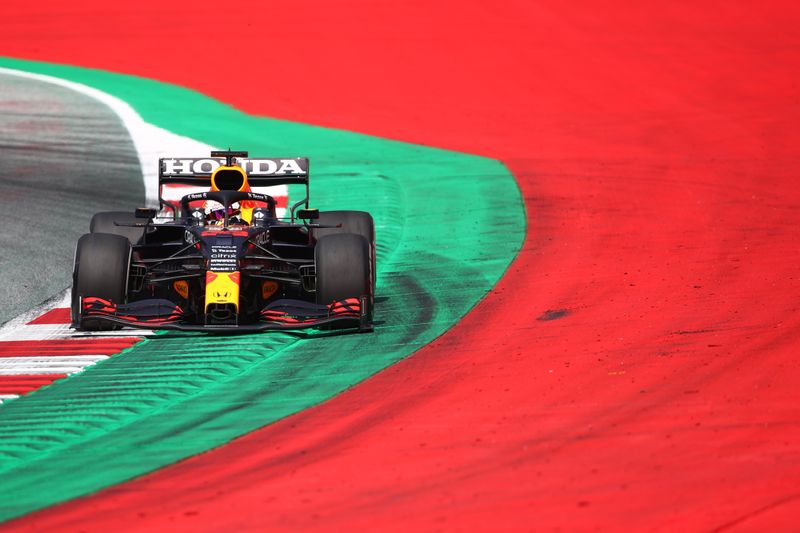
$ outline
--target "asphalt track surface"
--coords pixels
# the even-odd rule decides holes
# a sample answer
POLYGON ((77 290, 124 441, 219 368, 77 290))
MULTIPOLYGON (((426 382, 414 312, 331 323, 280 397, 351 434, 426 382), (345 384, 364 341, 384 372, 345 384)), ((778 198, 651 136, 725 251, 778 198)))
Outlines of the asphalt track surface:
POLYGON ((61 267, 72 263, 78 237, 88 232, 91 215, 98 211, 128 209, 143 202, 144 190, 138 158, 127 131, 112 111, 94 100, 69 89, 12 75, 0 74, 0 176, 3 228, 0 232, 0 302, 0 324, 44 301, 71 285, 71 269, 61 267))
POLYGON ((613 3, 460 4, 458 10, 419 4, 374 8, 311 3, 248 8, 247 20, 277 20, 266 38, 257 25, 220 27, 216 40, 199 37, 219 14, 176 4, 167 14, 143 5, 131 12, 103 12, 109 29, 92 33, 94 5, 65 13, 49 6, 35 7, 31 33, 17 36, 5 54, 139 73, 188 85, 251 112, 338 127, 497 157, 514 171, 528 207, 528 240, 513 266, 491 295, 450 332, 404 361, 331 401, 159 473, 17 521, 16 527, 223 529, 248 526, 261 529, 468 529, 793 530, 800 512, 797 396, 800 374, 796 353, 798 342, 798 145, 800 42, 796 4, 749 6, 710 2, 681 2, 659 7, 613 3), (227 56, 246 64, 270 64, 261 81, 300 67, 303 83, 241 84, 197 73, 227 56), (142 52, 119 57, 112 51, 116 26, 128 29, 121 38, 142 52), (152 35, 177 14, 183 15, 175 33, 152 35), (303 38, 286 42, 301 27, 303 38), (189 53, 184 40, 197 36, 189 53))

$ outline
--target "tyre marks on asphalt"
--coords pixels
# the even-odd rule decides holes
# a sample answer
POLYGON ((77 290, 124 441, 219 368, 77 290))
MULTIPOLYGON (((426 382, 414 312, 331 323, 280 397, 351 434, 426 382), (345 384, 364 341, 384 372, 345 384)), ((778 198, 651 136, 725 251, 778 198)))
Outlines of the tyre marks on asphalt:
POLYGON ((48 83, 0 72, 0 145, 4 154, 0 161, 0 195, 3 199, 4 220, 23 230, 0 232, 0 272, 3 282, 0 286, 0 324, 63 290, 70 282, 70 268, 52 268, 52 265, 71 265, 76 241, 87 229, 93 212, 134 207, 144 202, 145 192, 136 150, 127 130, 111 109, 99 102, 75 91, 48 83))

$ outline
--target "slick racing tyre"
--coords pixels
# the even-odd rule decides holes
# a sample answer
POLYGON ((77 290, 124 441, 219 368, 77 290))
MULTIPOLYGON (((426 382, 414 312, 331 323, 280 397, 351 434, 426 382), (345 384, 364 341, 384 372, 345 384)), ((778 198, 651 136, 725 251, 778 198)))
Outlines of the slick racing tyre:
POLYGON ((335 301, 351 298, 367 297, 367 315, 371 323, 372 307, 373 303, 372 299, 370 249, 369 241, 361 235, 340 233, 321 237, 316 244, 315 253, 316 277, 316 300, 318 304, 328 305, 335 301))
POLYGON ((373 219, 369 213, 361 211, 320 211, 319 218, 316 222, 321 225, 332 226, 337 226, 341 224, 341 228, 318 228, 312 229, 312 235, 318 240, 324 236, 339 234, 355 234, 363 236, 368 242, 370 246, 370 258, 372 278, 371 279, 371 285, 374 293, 376 278, 376 244, 375 227, 373 219))
POLYGON ((91 318, 80 319, 79 297, 99 297, 117 304, 122 304, 126 302, 127 285, 131 258, 131 245, 127 237, 103 233, 84 234, 79 240, 76 248, 71 306, 72 322, 77 329, 91 331, 118 329, 114 324, 91 318))
POLYGON ((134 213, 128 212, 113 211, 96 213, 92 218, 90 224, 90 233, 104 233, 122 236, 127 238, 133 244, 137 244, 145 232, 143 227, 134 227, 130 225, 144 222, 144 219, 137 219, 134 213))

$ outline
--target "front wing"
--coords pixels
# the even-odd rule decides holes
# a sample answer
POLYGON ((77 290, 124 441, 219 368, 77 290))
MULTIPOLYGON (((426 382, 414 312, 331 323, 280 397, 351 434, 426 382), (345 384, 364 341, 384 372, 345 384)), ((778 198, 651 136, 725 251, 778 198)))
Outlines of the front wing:
POLYGON ((253 332, 273 330, 293 330, 311 328, 329 325, 356 328, 360 331, 372 331, 372 325, 368 312, 368 304, 365 297, 340 300, 328 305, 316 304, 300 300, 281 299, 267 305, 260 313, 258 322, 243 324, 209 325, 193 323, 187 320, 183 309, 173 302, 163 299, 153 299, 137 301, 127 304, 115 304, 111 301, 95 297, 82 297, 79 304, 81 310, 80 319, 90 318, 130 327, 157 330, 168 330, 214 332, 253 332))

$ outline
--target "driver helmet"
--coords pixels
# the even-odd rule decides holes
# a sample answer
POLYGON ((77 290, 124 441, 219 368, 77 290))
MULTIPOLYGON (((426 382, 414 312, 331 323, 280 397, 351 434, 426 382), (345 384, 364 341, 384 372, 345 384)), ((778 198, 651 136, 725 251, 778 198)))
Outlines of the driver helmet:
MULTIPOLYGON (((213 200, 207 200, 204 205, 204 211, 206 218, 207 224, 224 224, 225 210, 222 204, 213 200)), ((229 206, 228 211, 229 223, 242 224, 240 203, 234 202, 229 206)))

